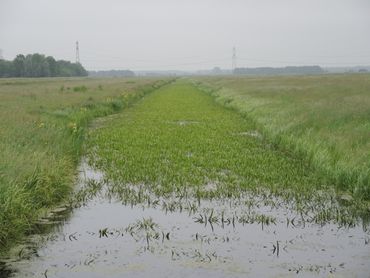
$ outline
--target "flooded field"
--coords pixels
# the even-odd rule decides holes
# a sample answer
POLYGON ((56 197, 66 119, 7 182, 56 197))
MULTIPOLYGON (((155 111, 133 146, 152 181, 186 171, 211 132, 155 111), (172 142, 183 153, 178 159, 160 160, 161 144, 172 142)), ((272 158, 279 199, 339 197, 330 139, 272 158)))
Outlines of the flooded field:
MULTIPOLYGON (((207 275, 214 277, 291 277, 369 277, 370 269, 370 231, 360 223, 345 225, 331 221, 318 223, 314 215, 296 213, 290 204, 277 198, 271 199, 252 193, 244 192, 239 197, 223 198, 193 198, 190 193, 180 196, 172 196, 159 197, 143 187, 124 186, 126 192, 124 195, 105 179, 102 173, 93 169, 85 162, 80 167, 80 188, 76 195, 76 199, 67 207, 58 209, 39 222, 39 232, 29 236, 23 244, 13 249, 10 256, 2 260, 2 277, 177 277, 203 277, 207 275)), ((219 189, 209 186, 209 192, 219 189)))

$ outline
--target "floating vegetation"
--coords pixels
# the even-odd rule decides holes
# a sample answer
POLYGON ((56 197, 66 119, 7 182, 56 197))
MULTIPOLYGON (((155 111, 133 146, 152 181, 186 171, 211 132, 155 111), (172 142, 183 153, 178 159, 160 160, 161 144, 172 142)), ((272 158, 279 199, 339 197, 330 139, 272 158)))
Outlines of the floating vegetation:
MULTIPOLYGON (((370 211, 366 202, 355 202, 350 195, 339 193, 328 185, 324 185, 317 172, 288 154, 270 148, 265 140, 254 140, 261 135, 255 128, 254 124, 232 111, 226 110, 215 103, 212 98, 201 93, 183 80, 152 94, 133 109, 128 110, 112 120, 104 127, 93 133, 89 141, 91 148, 95 150, 89 154, 89 158, 96 167, 104 171, 110 182, 109 190, 112 195, 119 195, 123 203, 132 205, 145 203, 159 205, 166 211, 189 210, 189 205, 182 199, 198 202, 203 199, 225 199, 241 200, 240 205, 253 206, 265 205, 274 208, 285 206, 298 214, 290 224, 300 226, 310 222, 320 224, 332 221, 344 226, 351 226, 363 219, 364 223, 368 222, 370 211), (230 134, 238 134, 244 136, 230 136, 230 134), (179 197, 178 201, 173 196, 179 197)), ((273 219, 260 219, 264 226, 273 219)))

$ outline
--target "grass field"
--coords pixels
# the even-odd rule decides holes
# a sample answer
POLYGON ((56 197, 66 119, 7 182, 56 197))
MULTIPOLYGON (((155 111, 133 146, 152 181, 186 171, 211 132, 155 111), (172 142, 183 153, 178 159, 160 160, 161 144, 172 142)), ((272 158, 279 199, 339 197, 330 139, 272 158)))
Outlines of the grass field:
POLYGON ((370 74, 349 74, 347 75, 292 76, 282 77, 219 77, 199 78, 193 79, 198 87, 214 96, 219 103, 235 109, 242 113, 256 124, 258 130, 269 140, 281 149, 291 153, 307 162, 310 166, 314 168, 325 184, 333 185, 340 190, 352 192, 359 199, 370 199, 370 74))
POLYGON ((56 78, 54 79, 0 79, 0 224, 0 246, 10 243, 32 228, 32 224, 42 209, 57 205, 60 201, 68 197, 72 187, 77 165, 82 151, 82 144, 88 124, 92 119, 117 112, 124 108, 148 92, 161 86, 171 79, 160 79, 70 79, 56 78))

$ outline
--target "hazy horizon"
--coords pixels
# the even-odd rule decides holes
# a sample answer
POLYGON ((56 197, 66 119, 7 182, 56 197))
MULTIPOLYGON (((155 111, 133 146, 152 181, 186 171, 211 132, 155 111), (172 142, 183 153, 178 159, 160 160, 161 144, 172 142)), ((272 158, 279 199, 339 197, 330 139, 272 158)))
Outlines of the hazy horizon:
POLYGON ((281 1, 269 0, 258 1, 226 0, 180 1, 161 0, 157 1, 141 0, 72 1, 20 0, 0 0, 0 48, 5 59, 12 59, 18 54, 40 53, 53 56, 57 59, 75 60, 75 42, 79 40, 80 50, 80 62, 89 70, 130 69, 135 71, 144 70, 198 70, 219 67, 225 69, 231 68, 232 47, 236 47, 238 67, 314 65, 329 67, 370 65, 370 1, 362 0, 346 1, 322 0, 301 1, 285 0, 281 1))

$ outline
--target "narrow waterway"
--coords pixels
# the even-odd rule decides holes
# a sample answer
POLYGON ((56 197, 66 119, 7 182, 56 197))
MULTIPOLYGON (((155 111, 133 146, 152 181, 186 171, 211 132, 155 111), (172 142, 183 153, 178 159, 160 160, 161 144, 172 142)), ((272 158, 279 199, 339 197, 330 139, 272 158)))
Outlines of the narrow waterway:
POLYGON ((246 194, 237 199, 205 200, 153 197, 151 203, 145 202, 134 204, 129 204, 109 190, 104 181, 102 173, 93 169, 84 161, 80 167, 79 183, 82 191, 93 184, 99 185, 98 190, 74 204, 76 208, 71 211, 62 209, 57 210, 38 224, 46 227, 43 233, 30 235, 24 243, 14 249, 11 256, 3 260, 6 269, 11 272, 10 277, 148 277, 297 277, 327 277, 331 274, 335 277, 369 277, 370 269, 370 233, 360 225, 353 227, 342 227, 332 224, 319 225, 304 221, 277 199, 273 202, 264 204, 260 197, 246 194), (261 205, 248 207, 244 205, 254 199, 261 205))

